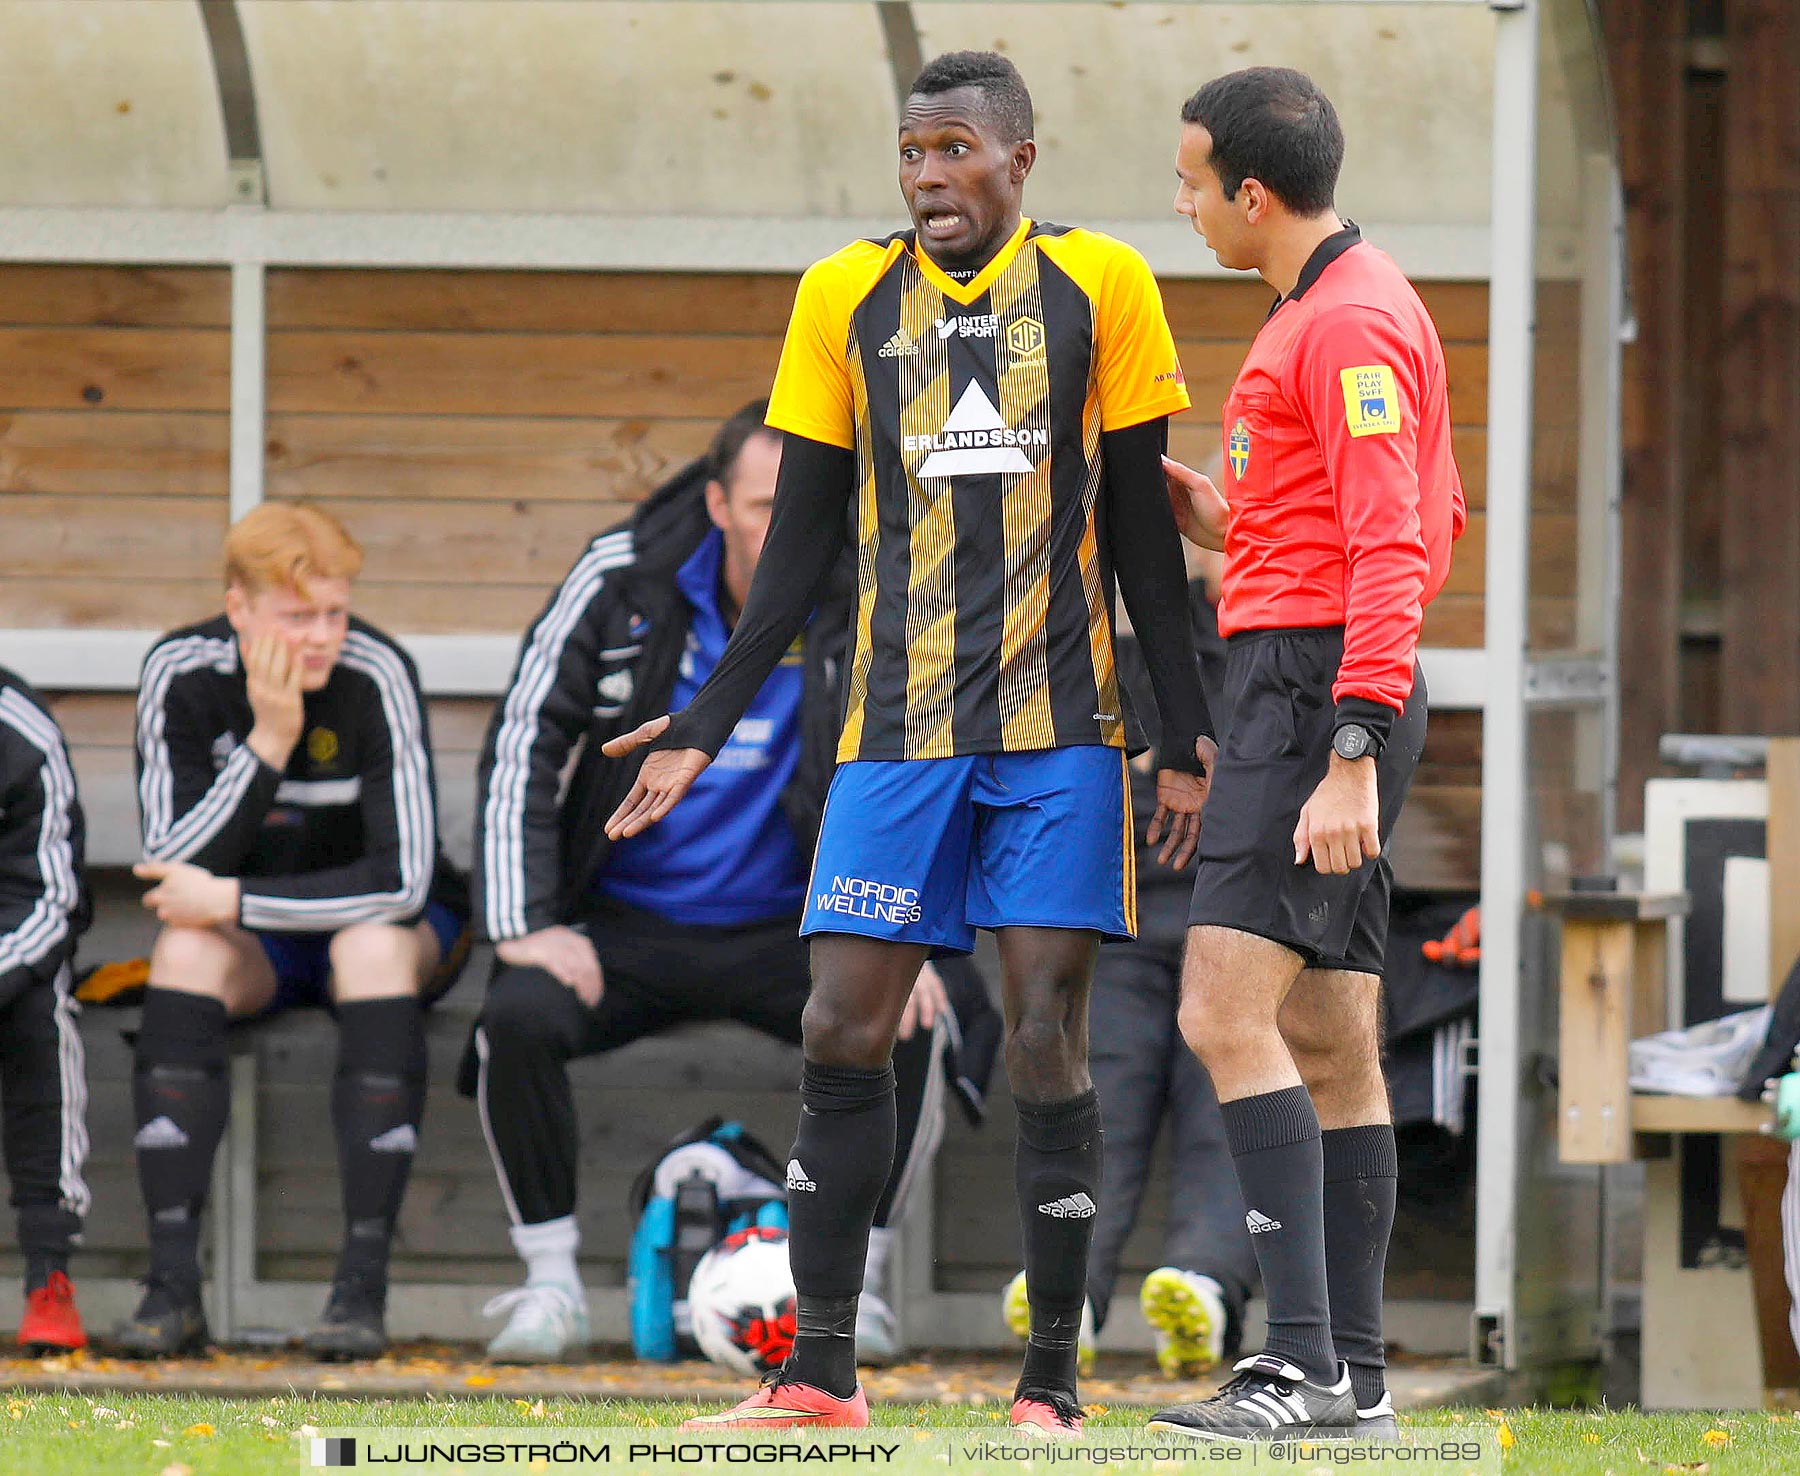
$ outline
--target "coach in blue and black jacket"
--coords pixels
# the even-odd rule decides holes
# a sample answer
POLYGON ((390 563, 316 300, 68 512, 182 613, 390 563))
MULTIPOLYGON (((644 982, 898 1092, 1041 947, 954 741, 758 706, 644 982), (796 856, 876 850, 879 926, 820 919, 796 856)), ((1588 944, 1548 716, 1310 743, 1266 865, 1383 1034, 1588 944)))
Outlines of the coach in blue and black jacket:
MULTIPOLYGON (((488 1349, 496 1359, 557 1361, 587 1343, 586 1303, 575 1261, 577 1124, 566 1064, 691 1019, 733 1019, 797 1044, 811 977, 798 925, 837 743, 851 594, 847 569, 828 576, 816 616, 755 698, 710 773, 713 782, 684 825, 613 845, 603 823, 631 787, 640 759, 610 760, 600 752, 603 742, 691 699, 722 653, 762 549, 781 449, 758 400, 724 423, 707 453, 647 500, 630 520, 595 539, 527 633, 509 689, 490 726, 480 766, 475 848, 476 916, 499 955, 463 1084, 476 1095, 528 1284, 489 1309, 511 1317, 488 1349), (560 778, 576 754, 566 791, 560 778)), ((899 1055, 901 1146, 875 1222, 883 1227, 941 1134, 943 1047, 994 1019, 979 980, 962 960, 923 972, 908 1010, 910 1039, 899 1055)), ((861 1337, 865 1352, 897 1352, 892 1314, 880 1287, 888 1237, 873 1240, 861 1337)))

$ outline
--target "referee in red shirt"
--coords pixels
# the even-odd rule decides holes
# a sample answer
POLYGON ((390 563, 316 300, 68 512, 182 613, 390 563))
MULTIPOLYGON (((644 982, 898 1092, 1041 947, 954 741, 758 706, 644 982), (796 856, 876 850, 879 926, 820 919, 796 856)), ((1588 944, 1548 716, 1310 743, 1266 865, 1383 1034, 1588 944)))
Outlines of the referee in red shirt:
POLYGON ((1209 81, 1184 105, 1175 203, 1226 268, 1256 270, 1279 294, 1224 404, 1224 489, 1174 461, 1165 466, 1184 533, 1227 554, 1219 612, 1231 706, 1203 829, 1184 969, 1181 1029, 1216 1083, 1265 1286, 1268 1343, 1215 1398, 1161 1412, 1152 1426, 1208 1440, 1280 1439, 1305 1434, 1393 1438, 1381 1333, 1382 1276, 1395 1202, 1396 1152, 1380 1058, 1379 1000, 1392 877, 1384 848, 1417 764, 1426 731, 1426 691, 1415 657, 1424 607, 1442 587, 1467 514, 1452 451, 1442 347, 1432 319, 1399 268, 1333 209, 1345 141, 1332 104, 1308 77, 1288 69, 1252 68, 1209 81))

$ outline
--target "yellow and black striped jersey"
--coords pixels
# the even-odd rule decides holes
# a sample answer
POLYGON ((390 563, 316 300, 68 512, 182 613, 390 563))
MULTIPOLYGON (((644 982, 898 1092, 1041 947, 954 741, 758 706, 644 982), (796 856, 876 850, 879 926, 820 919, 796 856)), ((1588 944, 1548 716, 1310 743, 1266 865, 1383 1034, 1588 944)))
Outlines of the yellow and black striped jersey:
POLYGON ((1187 409, 1189 400, 1155 281, 1139 253, 1102 233, 1023 220, 1013 238, 971 282, 957 283, 916 247, 912 232, 853 244, 810 268, 801 282, 769 408, 770 426, 855 452, 857 600, 839 760, 906 759, 1126 741, 1111 638, 1112 569, 1105 517, 1102 435, 1187 409))

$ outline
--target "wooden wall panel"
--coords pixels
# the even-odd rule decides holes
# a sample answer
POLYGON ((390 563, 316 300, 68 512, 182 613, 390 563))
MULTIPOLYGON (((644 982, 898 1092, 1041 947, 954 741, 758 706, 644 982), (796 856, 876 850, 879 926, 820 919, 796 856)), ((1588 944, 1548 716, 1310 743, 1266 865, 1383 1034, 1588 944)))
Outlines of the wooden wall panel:
POLYGON ((1626 830, 1642 824, 1642 783, 1658 769, 1654 757, 1658 737, 1677 725, 1681 526, 1678 460, 1683 308, 1680 217, 1689 174, 1683 166, 1686 8, 1644 0, 1626 0, 1611 7, 1605 29, 1620 126, 1620 164, 1629 211, 1628 268, 1639 326, 1634 342, 1624 347, 1622 367, 1622 564, 1633 573, 1621 597, 1619 823, 1626 830))
MULTIPOLYGON (((359 596, 367 616, 405 630, 518 630, 591 537, 706 446, 719 419, 769 386, 797 279, 783 275, 724 275, 282 270, 268 276, 270 399, 265 467, 269 497, 320 499, 339 511, 370 552, 359 596), (442 536, 422 545, 413 533, 426 513, 442 536)), ((1175 426, 1175 453, 1202 464, 1220 446, 1216 411, 1270 302, 1262 283, 1168 283, 1168 303, 1197 411, 1175 426)), ((1444 330, 1460 419, 1458 449, 1472 465, 1472 501, 1480 507, 1485 437, 1487 293, 1481 284, 1426 284, 1426 298, 1444 330)), ((1480 550, 1465 553, 1455 619, 1439 622, 1461 644, 1480 644, 1480 550)))
POLYGON ((162 627, 192 618, 217 603, 217 545, 226 523, 228 468, 229 277, 223 270, 0 266, 0 623, 12 626, 162 627))
POLYGON ((1723 720, 1732 731, 1784 734, 1800 733, 1800 110, 1794 99, 1794 79, 1800 75, 1800 10, 1789 0, 1733 0, 1725 9, 1731 71, 1726 111, 1723 392, 1722 611, 1724 654, 1723 720))

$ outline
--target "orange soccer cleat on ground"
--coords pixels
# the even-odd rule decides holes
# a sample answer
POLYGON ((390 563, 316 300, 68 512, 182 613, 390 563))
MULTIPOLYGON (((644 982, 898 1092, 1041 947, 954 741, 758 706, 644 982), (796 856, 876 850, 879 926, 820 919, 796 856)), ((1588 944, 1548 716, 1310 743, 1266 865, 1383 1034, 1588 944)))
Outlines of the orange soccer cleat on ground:
POLYGON ((859 1384, 852 1396, 841 1399, 811 1385, 781 1381, 778 1370, 751 1397, 720 1413, 695 1417, 684 1422, 682 1429, 834 1427, 859 1428, 869 1425, 869 1412, 865 1393, 859 1384))
POLYGON ((87 1339, 75 1302, 72 1284, 65 1273, 57 1271, 51 1273, 45 1286, 29 1293, 17 1340, 21 1346, 69 1351, 85 1347, 87 1339))

